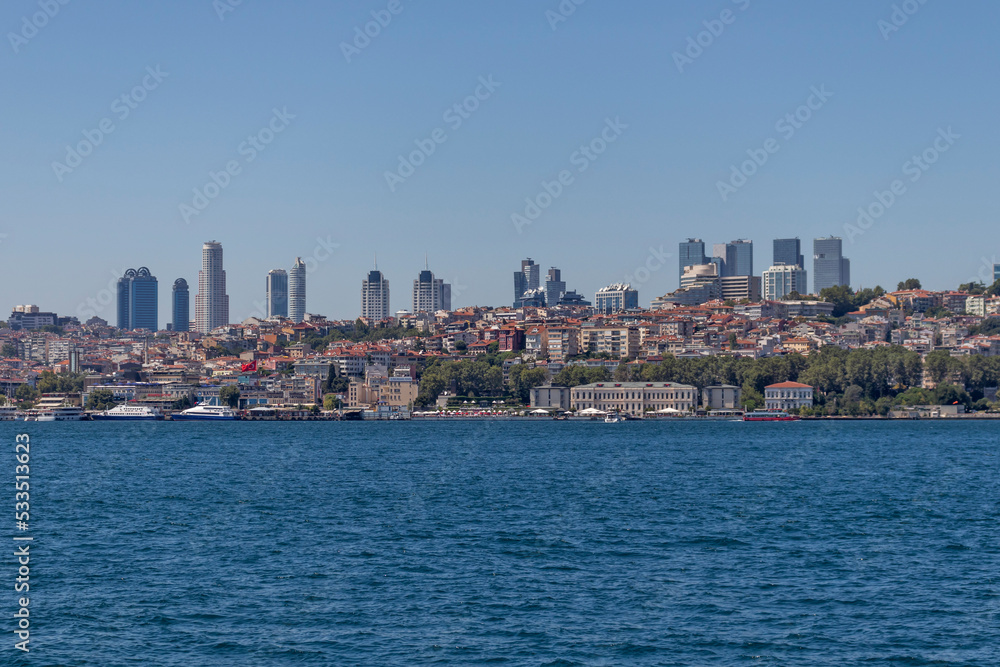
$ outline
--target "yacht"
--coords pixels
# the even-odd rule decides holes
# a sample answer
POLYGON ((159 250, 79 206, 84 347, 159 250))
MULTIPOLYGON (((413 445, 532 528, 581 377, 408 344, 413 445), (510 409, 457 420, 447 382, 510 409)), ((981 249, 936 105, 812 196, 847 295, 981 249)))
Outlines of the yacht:
POLYGON ((160 420, 164 418, 162 413, 157 409, 144 406, 138 406, 123 404, 114 408, 93 414, 92 417, 95 420, 141 420, 145 421, 160 420))
POLYGON ((23 421, 25 418, 25 414, 18 411, 17 407, 13 406, 0 406, 0 421, 23 421))
POLYGON ((85 416, 82 408, 66 405, 49 409, 44 411, 42 417, 39 417, 38 421, 78 421, 83 420, 85 416), (54 419, 43 419, 47 414, 51 414, 54 419))
POLYGON ((617 423, 623 421, 619 415, 615 413, 610 413, 605 418, 605 423, 617 423))
POLYGON ((743 421, 797 421, 801 418, 795 415, 791 415, 784 411, 776 410, 758 410, 745 413, 743 417, 743 421))
POLYGON ((200 404, 193 407, 174 414, 172 420, 234 420, 238 419, 236 412, 228 407, 222 406, 202 405, 200 404))

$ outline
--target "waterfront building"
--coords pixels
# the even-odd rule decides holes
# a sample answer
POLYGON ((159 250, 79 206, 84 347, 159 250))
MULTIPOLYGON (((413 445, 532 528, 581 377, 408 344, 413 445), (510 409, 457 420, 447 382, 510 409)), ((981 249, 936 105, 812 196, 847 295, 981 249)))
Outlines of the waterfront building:
POLYGON ((800 266, 781 263, 773 265, 763 273, 763 299, 770 301, 780 300, 792 292, 796 292, 800 294, 806 294, 808 289, 807 284, 807 272, 800 266))
POLYGON ((209 241, 204 244, 202 250, 202 268, 199 274, 198 294, 195 299, 195 310, 196 328, 199 332, 207 333, 216 328, 229 324, 229 298, 226 292, 226 273, 223 267, 223 249, 221 244, 215 241, 209 241))
POLYGON ((304 318, 306 311, 306 267, 301 258, 297 257, 288 275, 288 317, 295 323, 300 323, 304 318))
POLYGON ((266 279, 265 290, 266 291, 265 298, 267 317, 288 317, 289 290, 288 273, 283 269, 275 269, 268 272, 266 279))
POLYGON ((813 386, 789 381, 765 386, 765 409, 770 410, 786 410, 802 408, 811 408, 813 404, 813 386))
POLYGON ((172 292, 172 331, 187 332, 190 330, 190 304, 189 287, 187 282, 184 278, 180 278, 174 281, 172 292))
POLYGON ((707 386, 702 391, 702 407, 708 410, 734 410, 741 409, 741 387, 730 385, 719 385, 717 386, 707 386))
MULTIPOLYGON (((796 266, 805 269, 804 258, 801 252, 801 240, 797 238, 775 239, 773 242, 773 250, 772 265, 776 265, 783 264, 791 266, 796 266)), ((803 289, 808 289, 804 285, 803 289)))
POLYGON ((375 268, 367 274, 367 278, 363 280, 361 292, 361 316, 372 321, 380 321, 390 317, 390 291, 389 282, 377 268, 377 262, 375 268))
POLYGON ((530 408, 534 409, 543 408, 550 408, 565 411, 570 409, 570 402, 571 389, 566 387, 547 385, 535 387, 530 390, 530 408))
POLYGON ((842 238, 832 236, 827 238, 818 238, 814 240, 814 269, 813 273, 814 287, 813 292, 818 295, 825 288, 850 284, 850 260, 842 256, 842 238))
POLYGON ((662 411, 689 412, 697 406, 698 398, 698 390, 694 386, 668 382, 643 383, 639 382, 605 382, 580 385, 571 389, 571 408, 577 410, 595 409, 607 412, 626 413, 635 416, 640 416, 650 412, 654 413, 662 411))
POLYGON ((699 265, 708 263, 708 259, 705 254, 705 243, 700 239, 689 238, 679 244, 679 270, 678 275, 680 280, 684 272, 686 266, 699 265))
POLYGON ((638 308, 638 291, 633 289, 629 283, 615 283, 599 290, 595 297, 595 311, 606 314, 612 314, 638 308))

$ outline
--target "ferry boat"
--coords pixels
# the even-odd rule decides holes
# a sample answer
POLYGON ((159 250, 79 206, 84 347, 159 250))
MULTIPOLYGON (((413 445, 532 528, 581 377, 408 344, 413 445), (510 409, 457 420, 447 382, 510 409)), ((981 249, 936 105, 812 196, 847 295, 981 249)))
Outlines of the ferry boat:
MULTIPOLYGON (((50 413, 54 417, 53 421, 78 421, 83 420, 85 416, 82 408, 71 406, 62 406, 48 409, 42 414, 50 413)), ((40 418, 39 421, 47 421, 40 418)))
POLYGON ((238 419, 238 415, 229 407, 222 406, 202 405, 200 404, 193 407, 174 414, 172 420, 234 420, 238 419))
POLYGON ((776 410, 759 410, 745 413, 743 417, 743 421, 797 421, 801 418, 795 415, 791 415, 784 411, 776 410))
POLYGON ((95 420, 141 420, 145 421, 160 420, 164 418, 162 413, 157 409, 144 406, 135 406, 126 404, 122 404, 114 408, 93 414, 92 417, 95 420))
POLYGON ((25 413, 19 412, 16 406, 0 406, 0 421, 23 421, 25 418, 25 413))

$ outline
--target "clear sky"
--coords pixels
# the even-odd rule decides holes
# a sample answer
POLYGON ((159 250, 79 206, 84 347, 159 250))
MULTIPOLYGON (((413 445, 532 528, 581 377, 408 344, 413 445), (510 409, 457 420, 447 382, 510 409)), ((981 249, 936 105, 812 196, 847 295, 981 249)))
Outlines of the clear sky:
POLYGON ((502 2, 186 0, 6 0, 1 7, 0 167, 0 309, 27 302, 64 314, 87 314, 88 299, 97 299, 99 315, 114 323, 114 308, 99 303, 115 272, 146 265, 160 280, 161 328, 169 321, 170 284, 180 276, 196 287, 202 242, 214 239, 224 244, 233 321, 254 313, 263 298, 265 273, 311 256, 307 310, 342 319, 359 315, 359 289, 374 254, 391 284, 393 310, 410 307, 410 288, 427 255, 437 276, 453 283, 454 305, 505 305, 512 301, 512 274, 525 256, 561 269, 569 287, 589 297, 601 286, 631 278, 643 304, 677 286, 677 241, 696 235, 709 244, 751 237, 757 274, 770 264, 773 237, 800 236, 810 272, 812 238, 843 235, 854 288, 918 277, 930 288, 950 288, 975 276, 996 254, 1000 136, 997 132, 1000 4, 984 1, 850 1, 829 2, 722 0, 689 3, 584 1, 554 0, 506 0, 502 2), (880 217, 860 228, 857 210, 877 203, 876 190, 895 198, 880 217), (427 148, 411 174, 399 158, 420 149, 427 148), (745 165, 746 183, 731 173, 754 155, 763 165, 745 165), (526 216, 526 197, 548 206, 526 216), (916 166, 911 160, 927 151, 935 163, 916 166))

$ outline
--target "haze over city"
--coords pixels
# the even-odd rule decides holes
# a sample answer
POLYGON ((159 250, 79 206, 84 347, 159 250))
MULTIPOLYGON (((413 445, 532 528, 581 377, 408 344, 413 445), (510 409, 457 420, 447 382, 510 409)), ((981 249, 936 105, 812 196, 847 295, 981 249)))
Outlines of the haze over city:
MULTIPOLYGON (((349 5, 311 1, 279 6, 257 2, 103 3, 99 13, 82 3, 65 3, 29 28, 41 4, 17 0, 0 8, 8 91, 3 100, 4 196, 0 258, 11 277, 0 290, 7 304, 36 303, 46 310, 75 315, 127 268, 147 266, 160 282, 160 322, 170 322, 167 287, 178 277, 196 285, 203 243, 214 238, 224 245, 233 322, 256 311, 269 269, 290 269, 296 257, 317 260, 309 276, 309 311, 343 319, 359 314, 359 287, 377 251, 379 266, 393 285, 393 310, 409 307, 408 287, 425 264, 452 285, 453 306, 509 304, 511 273, 525 256, 562 270, 564 281, 590 300, 599 287, 628 279, 656 250, 672 257, 638 287, 642 306, 677 287, 677 243, 691 236, 714 243, 753 238, 757 275, 770 264, 771 239, 799 236, 808 259, 813 237, 842 235, 854 288, 918 277, 930 289, 947 289, 972 279, 993 259, 996 205, 989 196, 996 178, 995 91, 986 78, 999 50, 993 34, 1000 10, 992 3, 918 3, 844 2, 823 6, 738 0, 681 6, 644 3, 627 12, 614 3, 513 2, 491 5, 368 2, 349 5), (572 175, 530 225, 511 221, 553 188, 564 170, 572 175), (858 235, 845 228, 894 188, 901 183, 886 210, 858 235), (938 140, 934 162, 914 168, 938 140), (88 140, 95 144, 87 155, 69 155, 88 140), (363 31, 374 19, 384 23, 366 39, 363 31), (601 153, 581 150, 603 136, 601 153)), ((115 319, 113 303, 99 316, 115 319)))

